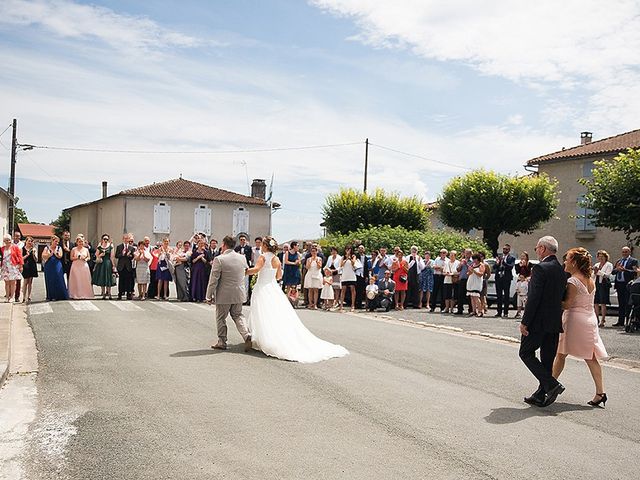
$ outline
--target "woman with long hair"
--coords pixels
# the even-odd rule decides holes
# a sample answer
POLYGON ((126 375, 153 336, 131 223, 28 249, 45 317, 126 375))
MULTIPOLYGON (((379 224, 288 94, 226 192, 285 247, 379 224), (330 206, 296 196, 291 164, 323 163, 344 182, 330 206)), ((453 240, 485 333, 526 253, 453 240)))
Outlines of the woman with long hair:
POLYGON ((37 270, 38 254, 37 247, 34 246, 33 237, 29 236, 25 240, 25 244, 22 249, 22 253, 24 264, 22 274, 24 281, 22 287, 23 302, 31 303, 31 297, 33 278, 38 277, 38 268, 37 270))
POLYGON ((613 264, 609 260, 609 254, 604 250, 597 251, 597 258, 598 262, 593 266, 593 272, 595 276, 595 296, 594 300, 596 316, 600 318, 599 327, 604 327, 606 322, 607 307, 610 303, 610 297, 611 281, 610 277, 613 271, 613 264))
POLYGON ((355 311, 356 295, 356 285, 357 279, 355 274, 357 257, 354 255, 352 246, 347 246, 341 261, 340 260, 341 276, 341 289, 339 306, 339 310, 342 312, 347 290, 350 292, 351 308, 351 312, 355 311))
POLYGON ((562 304, 564 312, 562 321, 563 331, 560 335, 558 350, 553 366, 553 377, 558 379, 564 368, 567 355, 571 355, 585 360, 595 384, 595 396, 587 404, 594 406, 605 405, 608 399, 604 387, 602 368, 598 359, 607 358, 607 353, 599 333, 598 321, 593 304, 594 300, 595 282, 591 277, 592 273, 591 256, 585 248, 571 248, 565 255, 564 268, 571 276, 567 281, 567 289, 565 299, 562 304))
POLYGON ((3 238, 3 245, 1 249, 2 262, 0 270, 2 279, 5 283, 5 301, 12 303, 15 301, 15 297, 17 285, 17 281, 22 280, 22 272, 24 261, 21 249, 16 245, 12 243, 12 239, 10 235, 6 234, 3 238))

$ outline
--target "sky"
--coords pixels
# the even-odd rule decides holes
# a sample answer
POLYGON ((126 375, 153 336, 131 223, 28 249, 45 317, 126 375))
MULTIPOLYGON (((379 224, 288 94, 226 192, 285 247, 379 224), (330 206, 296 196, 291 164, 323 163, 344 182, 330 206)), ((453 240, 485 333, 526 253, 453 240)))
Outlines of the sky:
MULTIPOLYGON (((273 200, 283 205, 273 216, 273 234, 280 239, 318 237, 321 233, 322 209, 326 196, 344 187, 363 188, 365 138, 370 139, 368 189, 382 188, 433 202, 450 179, 478 167, 510 174, 524 174, 523 164, 531 158, 579 144, 580 131, 593 131, 594 140, 638 128, 640 105, 640 0, 513 2, 509 1, 363 0, 223 0, 144 1, 0 0, 0 133, 17 117, 20 144, 77 149, 168 152, 160 154, 41 149, 18 151, 16 192, 31 221, 50 222, 65 208, 99 198, 103 179, 111 192, 180 177, 247 194, 252 178, 273 179, 273 200)), ((0 183, 8 186, 11 132, 0 134, 0 183)))

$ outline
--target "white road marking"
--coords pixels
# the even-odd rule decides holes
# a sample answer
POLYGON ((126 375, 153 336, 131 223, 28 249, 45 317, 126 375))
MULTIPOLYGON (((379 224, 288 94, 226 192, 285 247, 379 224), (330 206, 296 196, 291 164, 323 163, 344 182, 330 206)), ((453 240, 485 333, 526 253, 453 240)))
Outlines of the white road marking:
POLYGON ((34 315, 52 313, 53 311, 49 303, 43 303, 39 304, 33 304, 29 305, 29 314, 34 315))
POLYGON ((193 305, 197 307, 205 310, 209 312, 214 312, 215 308, 215 306, 206 304, 198 303, 194 303, 193 305))
POLYGON ((136 311, 142 311, 143 309, 139 306, 135 304, 130 301, 109 301, 108 303, 112 304, 120 310, 123 311, 129 311, 127 312, 136 311))
POLYGON ((163 301, 160 301, 156 302, 152 302, 150 303, 162 309, 170 311, 188 311, 187 309, 169 302, 163 301))
POLYGON ((101 310, 90 301, 88 300, 81 300, 79 301, 69 301, 69 303, 75 310, 80 311, 99 311, 101 310))

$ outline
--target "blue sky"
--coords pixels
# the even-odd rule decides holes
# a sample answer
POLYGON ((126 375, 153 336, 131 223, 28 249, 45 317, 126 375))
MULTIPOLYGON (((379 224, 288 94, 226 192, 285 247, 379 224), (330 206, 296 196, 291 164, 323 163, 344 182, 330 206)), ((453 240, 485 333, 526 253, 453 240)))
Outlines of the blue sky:
MULTIPOLYGON (((260 1, 210 1, 80 2, 69 0, 2 0, 0 10, 0 132, 14 117, 19 119, 19 142, 43 145, 132 150, 197 151, 242 150, 363 142, 367 136, 372 143, 418 155, 414 158, 371 146, 369 185, 435 200, 446 181, 470 168, 492 168, 507 173, 522 173, 522 165, 528 158, 578 144, 580 130, 593 130, 595 139, 637 128, 640 92, 637 52, 640 48, 639 1, 541 1, 533 5, 497 0, 480 8, 471 0, 446 2, 406 0, 372 2, 364 0, 260 1)), ((99 197, 101 180, 108 180, 110 192, 180 176, 245 194, 248 178, 274 178, 274 199, 284 206, 274 216, 274 234, 279 238, 318 236, 324 197, 344 186, 362 188, 363 144, 353 146, 263 153, 192 155, 144 155, 36 150, 19 153, 16 186, 21 205, 33 221, 49 222, 63 208, 99 197)), ((6 186, 10 152, 0 144, 0 181, 6 186)), ((10 144, 9 131, 0 138, 5 147, 10 144)))

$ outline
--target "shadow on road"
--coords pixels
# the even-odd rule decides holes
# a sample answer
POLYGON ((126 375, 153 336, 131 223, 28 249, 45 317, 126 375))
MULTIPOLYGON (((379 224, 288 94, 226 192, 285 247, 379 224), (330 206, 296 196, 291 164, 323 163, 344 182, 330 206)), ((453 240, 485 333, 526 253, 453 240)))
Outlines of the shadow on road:
POLYGON ((181 351, 170 354, 169 356, 174 358, 189 357, 194 357, 199 356, 210 355, 220 353, 222 353, 222 351, 209 348, 209 349, 190 350, 186 351, 181 351))
POLYGON ((578 411, 593 410, 593 406, 581 405, 557 402, 545 409, 533 406, 521 408, 499 408, 493 409, 491 413, 483 419, 490 424, 510 424, 522 421, 532 417, 551 416, 555 416, 560 413, 572 411, 578 411))

